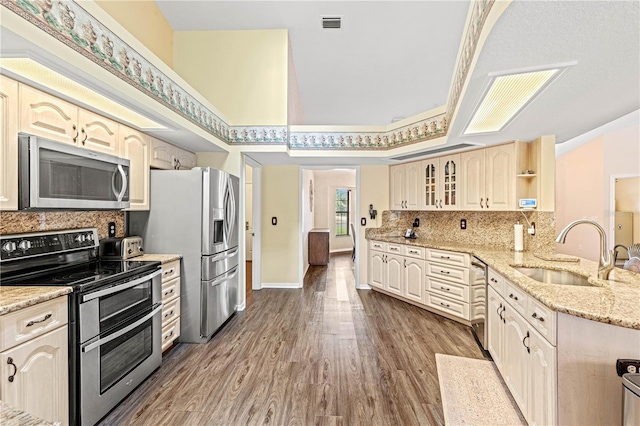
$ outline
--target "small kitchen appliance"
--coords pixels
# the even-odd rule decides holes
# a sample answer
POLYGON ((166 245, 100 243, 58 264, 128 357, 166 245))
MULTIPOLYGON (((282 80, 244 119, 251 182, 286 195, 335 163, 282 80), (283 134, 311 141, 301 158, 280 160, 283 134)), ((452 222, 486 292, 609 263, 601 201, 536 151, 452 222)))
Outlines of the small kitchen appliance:
POLYGON ((107 238, 100 240, 99 251, 99 255, 100 259, 114 259, 127 260, 142 255, 144 250, 143 249, 142 238, 138 236, 128 236, 130 237, 107 238))
POLYGON ((68 295, 69 371, 69 425, 94 425, 161 365, 161 263, 98 258, 98 234, 95 228, 70 230, 0 236, 0 286, 56 286, 71 287, 74 291, 68 295))

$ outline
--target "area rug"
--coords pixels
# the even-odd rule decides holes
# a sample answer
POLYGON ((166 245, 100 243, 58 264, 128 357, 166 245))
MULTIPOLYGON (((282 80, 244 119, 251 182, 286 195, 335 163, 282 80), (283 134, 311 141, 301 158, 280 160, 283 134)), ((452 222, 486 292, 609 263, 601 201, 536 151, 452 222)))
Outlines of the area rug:
POLYGON ((527 424, 501 378, 495 364, 490 361, 453 356, 441 354, 436 354, 436 362, 444 414, 445 425, 523 425, 527 424))

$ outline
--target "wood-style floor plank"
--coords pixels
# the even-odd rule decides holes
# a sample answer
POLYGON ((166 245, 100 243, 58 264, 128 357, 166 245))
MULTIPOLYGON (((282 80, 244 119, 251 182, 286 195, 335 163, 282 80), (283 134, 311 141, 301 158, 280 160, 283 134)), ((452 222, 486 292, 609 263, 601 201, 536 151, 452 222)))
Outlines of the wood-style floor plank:
POLYGON ((435 361, 435 353, 483 358, 468 327, 377 292, 355 289, 350 254, 332 256, 329 266, 311 266, 306 276, 303 289, 272 289, 255 291, 248 297, 246 310, 235 314, 220 332, 207 344, 178 344, 165 355, 161 367, 102 421, 102 425, 333 425, 443 425, 443 413, 435 361))

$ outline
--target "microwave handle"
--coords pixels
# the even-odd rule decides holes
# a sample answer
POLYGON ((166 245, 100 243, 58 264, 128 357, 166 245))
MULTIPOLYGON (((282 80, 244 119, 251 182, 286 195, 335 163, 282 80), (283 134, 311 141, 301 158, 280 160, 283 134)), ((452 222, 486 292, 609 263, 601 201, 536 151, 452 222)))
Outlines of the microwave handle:
POLYGON ((122 177, 122 187, 117 200, 119 202, 121 202, 126 192, 127 186, 128 186, 128 182, 126 174, 124 171, 123 167, 119 164, 117 168, 120 173, 122 177))

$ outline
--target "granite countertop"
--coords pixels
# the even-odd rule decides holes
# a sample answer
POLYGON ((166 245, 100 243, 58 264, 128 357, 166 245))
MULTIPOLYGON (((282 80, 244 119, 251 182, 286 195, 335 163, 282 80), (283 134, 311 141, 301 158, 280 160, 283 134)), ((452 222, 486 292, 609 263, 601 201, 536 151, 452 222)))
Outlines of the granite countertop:
POLYGON ((158 261, 162 264, 176 260, 181 259, 183 255, 177 254, 148 254, 148 253, 131 259, 129 260, 142 261, 158 261))
POLYGON ((52 426, 53 424, 38 418, 1 401, 0 402, 0 425, 5 426, 52 426))
POLYGON ((484 246, 465 245, 454 242, 437 241, 417 239, 413 240, 392 236, 377 236, 368 238, 372 240, 469 253, 478 257, 484 261, 494 270, 548 307, 556 311, 604 323, 640 330, 640 274, 614 267, 608 281, 597 279, 598 263, 583 258, 565 258, 559 255, 557 260, 546 260, 554 257, 543 256, 539 257, 530 252, 518 253, 511 251, 494 249, 484 246), (536 267, 569 271, 588 277, 593 286, 580 286, 547 284, 536 281, 515 270, 512 266, 536 267))
POLYGON ((72 287, 53 287, 45 286, 41 287, 35 286, 0 286, 0 315, 5 315, 12 312, 40 303, 71 293, 72 287))

